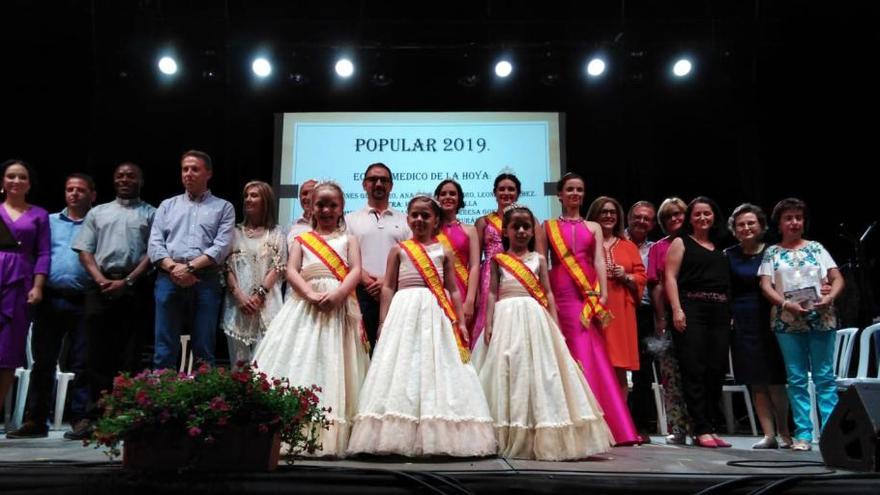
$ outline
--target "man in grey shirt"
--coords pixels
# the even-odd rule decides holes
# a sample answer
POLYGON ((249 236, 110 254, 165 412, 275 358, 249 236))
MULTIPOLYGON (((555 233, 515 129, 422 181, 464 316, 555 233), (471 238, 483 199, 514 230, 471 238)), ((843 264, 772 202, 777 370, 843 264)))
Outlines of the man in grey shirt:
POLYGON ((147 312, 143 302, 148 295, 149 285, 146 275, 150 267, 146 253, 147 243, 156 208, 140 199, 143 177, 141 168, 134 163, 124 162, 116 167, 113 174, 113 184, 116 195, 116 200, 96 206, 90 210, 71 248, 79 253, 79 262, 95 283, 85 293, 85 312, 88 350, 84 378, 89 390, 89 402, 84 417, 74 421, 72 431, 65 433, 65 439, 80 440, 87 438, 99 413, 97 404, 102 390, 112 390, 113 378, 121 371, 134 371, 137 366, 138 337, 147 312))
POLYGON ((185 192, 162 202, 157 211, 151 231, 148 248, 149 257, 159 270, 155 287, 155 341, 154 368, 176 368, 180 347, 179 338, 186 314, 189 318, 193 353, 197 360, 213 365, 217 325, 223 292, 221 283, 223 263, 230 250, 235 218, 235 212, 232 204, 211 194, 208 185, 213 169, 210 156, 202 151, 190 150, 183 154, 181 161, 181 176, 185 192))

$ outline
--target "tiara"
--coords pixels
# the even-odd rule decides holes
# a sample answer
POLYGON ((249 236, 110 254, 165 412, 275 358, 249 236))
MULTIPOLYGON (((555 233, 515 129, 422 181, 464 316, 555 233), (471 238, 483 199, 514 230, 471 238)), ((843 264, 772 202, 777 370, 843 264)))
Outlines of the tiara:
POLYGON ((507 206, 503 209, 503 213, 506 214, 510 211, 518 209, 528 210, 531 214, 531 210, 525 205, 517 203, 511 203, 511 204, 507 206))
POLYGON ((410 199, 410 203, 417 199, 422 199, 427 200, 432 202, 437 206, 442 208, 438 200, 437 200, 431 195, 427 193, 422 192, 412 195, 414 196, 410 199))

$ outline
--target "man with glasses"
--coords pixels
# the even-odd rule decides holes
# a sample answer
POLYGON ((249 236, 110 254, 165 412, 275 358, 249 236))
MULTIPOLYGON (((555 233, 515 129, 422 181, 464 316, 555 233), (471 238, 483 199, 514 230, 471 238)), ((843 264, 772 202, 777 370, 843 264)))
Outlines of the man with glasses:
POLYGON ((385 164, 378 162, 367 166, 362 184, 367 196, 368 204, 363 208, 346 215, 345 220, 348 232, 357 237, 360 247, 362 266, 361 282, 357 288, 357 295, 371 348, 375 346, 379 315, 379 299, 384 278, 388 254, 394 245, 411 237, 411 232, 407 223, 406 214, 389 207, 389 198, 393 185, 391 170, 385 164))

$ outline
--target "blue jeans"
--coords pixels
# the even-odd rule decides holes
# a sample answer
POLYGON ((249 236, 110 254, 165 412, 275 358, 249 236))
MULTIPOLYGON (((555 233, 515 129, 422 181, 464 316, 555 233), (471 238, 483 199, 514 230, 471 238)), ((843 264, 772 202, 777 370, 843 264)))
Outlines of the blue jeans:
POLYGON ((788 333, 776 333, 785 364, 787 377, 787 389, 795 426, 794 438, 812 442, 811 404, 809 394, 809 381, 808 372, 810 372, 815 386, 820 424, 822 429, 838 401, 837 389, 833 367, 833 355, 836 332, 832 330, 788 333))
POLYGON ((177 368, 180 348, 180 334, 185 321, 191 332, 191 342, 195 360, 213 365, 217 328, 223 292, 219 273, 199 274, 200 281, 191 287, 183 288, 174 284, 167 273, 161 272, 157 277, 154 291, 156 304, 155 313, 155 338, 154 365, 156 369, 177 368))

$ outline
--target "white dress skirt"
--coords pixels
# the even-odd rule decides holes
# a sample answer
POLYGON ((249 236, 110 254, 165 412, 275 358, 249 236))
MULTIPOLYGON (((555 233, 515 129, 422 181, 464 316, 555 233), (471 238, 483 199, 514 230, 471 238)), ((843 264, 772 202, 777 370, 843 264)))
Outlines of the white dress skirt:
MULTIPOLYGON (((398 289, 389 307, 361 394, 349 445, 349 453, 395 454, 410 456, 441 455, 463 457, 495 455, 496 442, 490 413, 474 367, 462 362, 451 323, 405 254, 401 252, 398 289)), ((424 246, 442 277, 443 251, 441 244, 424 246)))
MULTIPOLYGON (((548 311, 535 300, 516 279, 499 266, 501 276, 498 301, 495 306, 490 344, 485 349, 479 375, 494 421, 500 456, 504 457, 553 461, 581 459, 610 450, 613 441, 602 412, 583 374, 570 354, 563 335, 548 311)), ((523 261, 536 274, 539 263, 538 256, 531 252, 523 261)))
MULTIPOLYGON (((326 313, 291 290, 291 294, 270 326, 255 352, 257 368, 272 377, 287 378, 292 386, 305 386, 318 385, 322 389, 318 394, 320 407, 329 407, 328 418, 332 423, 329 430, 322 431, 319 440, 323 447, 315 455, 342 457, 346 452, 353 418, 357 411, 359 393, 369 365, 369 358, 360 340, 360 312, 356 300, 350 297, 337 307, 326 313)), ((340 284, 327 267, 308 249, 303 248, 302 276, 317 293, 335 290, 340 284)), ((347 262, 348 235, 336 234, 323 239, 347 262)))

